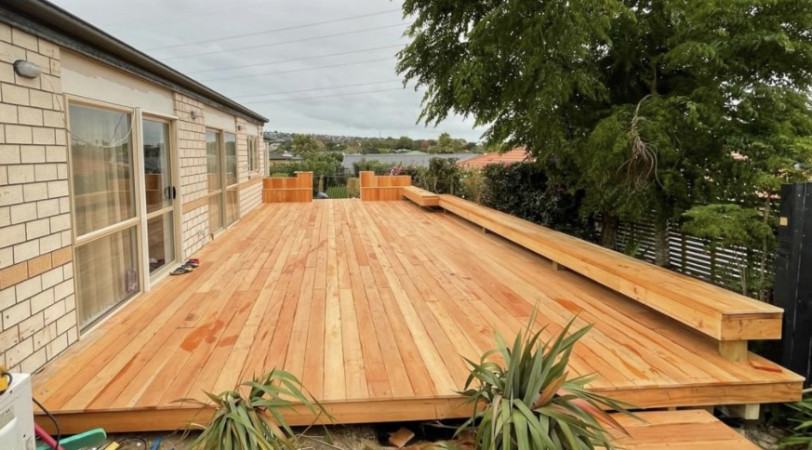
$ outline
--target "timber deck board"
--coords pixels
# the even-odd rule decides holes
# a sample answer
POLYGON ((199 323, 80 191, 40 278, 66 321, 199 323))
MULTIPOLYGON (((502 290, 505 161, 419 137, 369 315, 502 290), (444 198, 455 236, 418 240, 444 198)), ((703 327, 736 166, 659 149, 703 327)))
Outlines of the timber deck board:
MULTIPOLYGON (((577 346, 571 360, 572 375, 597 373, 592 389, 644 407, 692 406, 793 401, 800 398, 802 378, 752 353, 749 362, 730 362, 718 355, 715 341, 577 274, 553 270, 547 260, 449 214, 428 212, 407 201, 363 202, 356 200, 327 200, 310 203, 266 204, 247 216, 198 253, 202 266, 190 274, 169 278, 128 303, 34 376, 34 395, 59 417, 65 433, 102 425, 109 431, 170 430, 208 417, 191 406, 173 402, 182 397, 203 398, 203 390, 219 392, 274 367, 282 367, 298 376, 340 423, 438 419, 469 414, 456 395, 467 377, 463 356, 474 359, 492 346, 494 330, 509 338, 524 327, 538 305, 537 326, 547 326, 545 337, 557 332, 577 313, 576 327, 594 324, 594 328, 577 346)), ((288 415, 294 423, 307 424, 311 419, 294 411, 288 415)))

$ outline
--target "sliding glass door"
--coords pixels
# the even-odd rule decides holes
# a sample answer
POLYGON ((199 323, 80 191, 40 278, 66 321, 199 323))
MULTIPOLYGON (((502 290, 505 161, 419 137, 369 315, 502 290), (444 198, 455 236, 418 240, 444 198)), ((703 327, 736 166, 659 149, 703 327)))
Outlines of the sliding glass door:
POLYGON ((239 198, 238 171, 236 135, 229 133, 224 133, 224 144, 226 167, 225 173, 226 177, 225 210, 225 225, 228 226, 237 221, 239 217, 239 198))
POLYGON ((173 183, 172 159, 170 141, 170 127, 168 122, 157 119, 148 118, 143 120, 142 128, 144 160, 144 178, 147 228, 147 241, 150 276, 158 273, 175 261, 175 200, 177 196, 177 190, 173 183))
POLYGON ((221 144, 221 136, 219 132, 209 130, 206 134, 207 166, 208 192, 209 222, 209 229, 211 234, 216 233, 224 227, 223 209, 223 189, 222 154, 220 150, 221 144))
POLYGON ((139 220, 137 215, 133 145, 133 113, 76 104, 69 106, 69 121, 71 133, 71 177, 73 197, 76 281, 80 328, 88 326, 112 308, 140 291, 141 283, 139 272, 139 220))
POLYGON ((208 130, 206 147, 207 151, 207 166, 208 188, 209 221, 210 233, 213 234, 235 222, 239 217, 239 200, 238 167, 236 141, 236 135, 232 133, 222 133, 218 131, 208 130))

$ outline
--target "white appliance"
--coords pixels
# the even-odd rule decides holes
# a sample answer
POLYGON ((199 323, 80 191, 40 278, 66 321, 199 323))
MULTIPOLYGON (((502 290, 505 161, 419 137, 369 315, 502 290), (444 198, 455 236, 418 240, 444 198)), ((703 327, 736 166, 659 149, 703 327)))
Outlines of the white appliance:
POLYGON ((0 395, 0 450, 35 450, 35 441, 31 381, 29 374, 11 374, 13 378, 11 384, 6 392, 0 395))

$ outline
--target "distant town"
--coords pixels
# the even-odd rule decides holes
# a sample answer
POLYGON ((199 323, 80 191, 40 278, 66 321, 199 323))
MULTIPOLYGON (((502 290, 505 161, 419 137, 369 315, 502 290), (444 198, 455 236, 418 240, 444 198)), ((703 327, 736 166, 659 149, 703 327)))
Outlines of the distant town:
POLYGON ((413 152, 413 154, 444 154, 467 153, 483 153, 487 150, 481 144, 460 139, 455 139, 447 133, 440 134, 437 139, 413 139, 407 136, 395 137, 374 137, 342 136, 319 134, 302 134, 279 131, 265 131, 263 136, 267 150, 271 153, 286 154, 302 156, 307 153, 323 151, 332 152, 340 152, 346 154, 401 154, 413 152))

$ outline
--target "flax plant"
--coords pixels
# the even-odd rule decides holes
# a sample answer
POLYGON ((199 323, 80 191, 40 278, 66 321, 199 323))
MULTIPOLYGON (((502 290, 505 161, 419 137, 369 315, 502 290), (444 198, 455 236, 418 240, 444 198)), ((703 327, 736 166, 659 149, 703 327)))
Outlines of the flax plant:
POLYGON ((590 375, 570 378, 567 368, 574 344, 590 330, 590 325, 570 334, 573 318, 553 340, 542 341, 540 337, 544 329, 531 334, 532 317, 526 329, 517 335, 511 348, 498 334, 496 338, 497 346, 483 355, 479 364, 469 360, 470 373, 462 393, 474 406, 473 414, 456 432, 476 426, 477 448, 483 450, 579 450, 603 447, 610 450, 615 448, 605 424, 626 435, 625 430, 605 410, 613 410, 632 416, 628 409, 630 405, 591 392, 584 387, 594 378, 590 375), (491 360, 494 355, 501 356, 504 366, 491 360))
POLYGON ((274 369, 263 376, 241 384, 233 389, 216 395, 205 392, 211 403, 193 399, 183 399, 177 401, 191 403, 204 407, 214 406, 215 410, 209 426, 190 424, 190 429, 202 429, 201 434, 190 444, 189 449, 202 450, 259 449, 264 450, 296 449, 296 435, 281 413, 282 409, 291 409, 300 404, 314 415, 314 421, 322 414, 333 420, 320 404, 306 390, 295 376, 283 370, 274 369))

